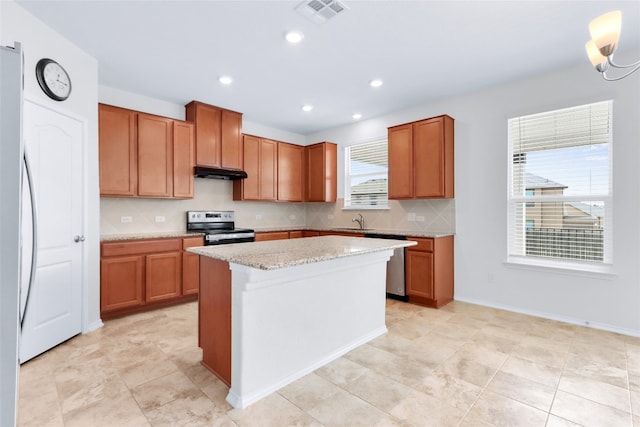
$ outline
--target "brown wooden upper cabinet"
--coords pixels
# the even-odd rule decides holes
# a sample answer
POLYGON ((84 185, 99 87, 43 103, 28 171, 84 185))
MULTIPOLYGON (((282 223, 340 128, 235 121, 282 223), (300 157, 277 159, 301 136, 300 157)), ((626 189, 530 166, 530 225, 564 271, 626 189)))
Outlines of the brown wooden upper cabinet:
POLYGON ((192 124, 163 117, 147 114, 109 105, 99 104, 99 156, 100 192, 101 196, 157 198, 193 198, 193 159, 194 145, 192 124))
POLYGON ((389 190, 389 199, 444 198, 454 198, 454 119, 447 115, 436 117, 396 126, 388 128, 389 190))
POLYGON ((337 145, 329 142, 323 142, 314 144, 305 147, 305 162, 306 176, 305 201, 314 202, 335 202, 337 193, 337 145))
POLYGON ((186 105, 186 120, 195 124, 196 165, 241 170, 243 166, 242 136, 241 132, 242 124, 242 113, 231 111, 197 101, 193 101, 186 105))
POLYGON ((266 200, 275 201, 277 198, 277 167, 278 143, 275 141, 250 135, 244 135, 243 140, 244 164, 244 169, 247 173, 248 177, 240 180, 234 180, 233 185, 233 200, 266 200))
POLYGON ((304 176, 303 171, 304 147, 292 144, 282 142, 278 142, 278 158, 277 181, 277 200, 282 201, 290 201, 301 202, 303 199, 304 176))
POLYGON ((99 104, 99 170, 100 194, 104 196, 137 196, 137 124, 135 111, 99 104))

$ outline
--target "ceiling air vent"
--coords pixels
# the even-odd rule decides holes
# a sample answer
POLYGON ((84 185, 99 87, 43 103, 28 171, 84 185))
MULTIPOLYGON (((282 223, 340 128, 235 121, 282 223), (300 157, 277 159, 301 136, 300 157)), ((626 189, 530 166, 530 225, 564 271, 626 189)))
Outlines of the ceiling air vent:
POLYGON ((296 9, 299 13, 317 24, 321 24, 343 12, 348 9, 344 3, 337 0, 306 0, 296 7, 296 9))

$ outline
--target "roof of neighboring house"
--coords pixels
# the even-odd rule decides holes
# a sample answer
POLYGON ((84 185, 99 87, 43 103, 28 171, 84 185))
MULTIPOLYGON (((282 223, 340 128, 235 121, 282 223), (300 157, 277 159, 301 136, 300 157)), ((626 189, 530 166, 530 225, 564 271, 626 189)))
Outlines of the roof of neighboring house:
POLYGON ((568 186, 559 183, 537 175, 530 173, 525 173, 525 179, 526 189, 545 188, 568 188, 568 186))
POLYGON ((590 205, 585 203, 579 202, 565 202, 566 204, 571 206, 576 209, 583 212, 588 216, 595 218, 604 218, 604 206, 590 205))
POLYGON ((387 188, 387 179, 379 179, 370 179, 356 185, 352 186, 351 191, 352 195, 359 194, 385 193, 387 188))

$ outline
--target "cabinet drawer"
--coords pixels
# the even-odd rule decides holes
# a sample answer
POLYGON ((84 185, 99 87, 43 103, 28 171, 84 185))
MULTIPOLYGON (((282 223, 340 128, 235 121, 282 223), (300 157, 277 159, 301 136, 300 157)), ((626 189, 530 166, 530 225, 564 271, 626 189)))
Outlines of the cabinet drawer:
POLYGON ((434 249, 434 240, 431 238, 423 238, 411 237, 407 237, 407 240, 416 241, 418 244, 415 246, 407 247, 407 250, 423 251, 427 251, 432 252, 434 249))
POLYGON ((198 237, 195 237, 183 238, 183 249, 188 249, 186 248, 202 246, 204 245, 204 240, 202 236, 198 237))
POLYGON ((163 252, 173 252, 182 250, 182 243, 180 239, 156 239, 152 240, 144 240, 136 241, 116 242, 102 243, 102 251, 101 255, 104 257, 117 256, 163 252))

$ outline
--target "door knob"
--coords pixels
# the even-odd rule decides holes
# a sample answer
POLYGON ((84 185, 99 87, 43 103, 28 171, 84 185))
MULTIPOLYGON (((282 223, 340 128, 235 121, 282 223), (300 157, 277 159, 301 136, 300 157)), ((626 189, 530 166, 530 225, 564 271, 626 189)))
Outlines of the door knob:
POLYGON ((75 236, 74 237, 74 242, 81 242, 85 241, 85 237, 82 235, 77 235, 75 236))

